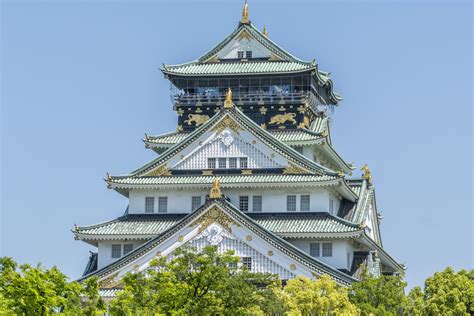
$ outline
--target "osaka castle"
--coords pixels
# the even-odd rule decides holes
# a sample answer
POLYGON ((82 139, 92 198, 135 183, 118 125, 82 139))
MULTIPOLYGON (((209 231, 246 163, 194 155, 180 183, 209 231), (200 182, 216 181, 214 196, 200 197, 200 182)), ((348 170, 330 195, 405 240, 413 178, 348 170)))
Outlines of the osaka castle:
POLYGON ((315 279, 326 274, 343 287, 359 280, 363 267, 373 275, 401 273, 404 269, 383 247, 380 228, 382 217, 377 208, 375 191, 370 170, 365 165, 360 172, 334 149, 330 130, 332 109, 338 106, 342 98, 334 89, 328 72, 321 71, 315 61, 303 61, 276 44, 266 28, 259 30, 249 21, 248 8, 246 3, 240 22, 228 36, 196 60, 176 65, 163 64, 161 71, 171 85, 172 107, 178 118, 176 131, 154 136, 146 134, 143 140, 146 149, 156 152, 156 158, 125 175, 106 175, 106 186, 129 199, 126 210, 111 212, 111 221, 85 226, 77 226, 72 230, 76 238, 97 248, 91 253, 81 280, 94 276, 99 277, 102 296, 111 297, 122 287, 121 278, 128 273, 140 273, 150 268, 150 261, 157 257, 172 259, 178 247, 190 247, 198 250, 209 245, 217 246, 219 252, 233 250, 240 259, 240 265, 252 271, 276 274, 284 281, 300 275, 315 279))

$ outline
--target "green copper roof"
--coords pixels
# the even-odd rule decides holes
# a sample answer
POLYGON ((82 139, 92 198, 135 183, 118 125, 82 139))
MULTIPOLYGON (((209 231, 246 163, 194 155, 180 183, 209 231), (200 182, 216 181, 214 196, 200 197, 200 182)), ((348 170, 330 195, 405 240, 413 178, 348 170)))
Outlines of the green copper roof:
MULTIPOLYGON (((299 175, 283 174, 255 174, 251 175, 219 175, 221 182, 221 184, 224 188, 233 184, 274 184, 279 183, 283 184, 290 183, 311 183, 337 180, 339 176, 303 174, 299 175)), ((215 181, 215 176, 205 176, 197 175, 181 176, 177 175, 175 176, 166 176, 144 177, 137 178, 131 177, 115 177, 109 180, 108 183, 113 184, 146 185, 203 185, 207 187, 215 181)))
POLYGON ((209 63, 200 64, 196 63, 192 63, 178 66, 164 66, 163 71, 167 73, 179 75, 227 75, 250 74, 284 73, 292 73, 306 71, 316 68, 313 65, 298 62, 276 61, 258 61, 254 62, 231 62, 209 63))
MULTIPOLYGON (((310 234, 341 233, 356 232, 361 229, 357 225, 333 216, 327 213, 283 213, 247 213, 255 222, 265 229, 284 237, 289 237, 299 234, 310 234)), ((120 235, 147 236, 151 237, 159 234, 173 226, 187 214, 157 214, 155 215, 127 215, 108 222, 90 226, 79 227, 75 232, 83 238, 95 238, 106 235, 120 235)))

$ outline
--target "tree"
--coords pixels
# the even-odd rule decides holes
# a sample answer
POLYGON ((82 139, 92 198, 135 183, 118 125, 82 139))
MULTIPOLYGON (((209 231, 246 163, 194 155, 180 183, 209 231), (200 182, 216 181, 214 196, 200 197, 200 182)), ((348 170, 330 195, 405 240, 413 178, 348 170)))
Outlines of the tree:
POLYGON ((360 309, 362 315, 402 315, 406 302, 405 290, 406 284, 403 280, 402 276, 398 275, 388 276, 383 275, 377 278, 371 276, 365 271, 363 274, 360 282, 354 282, 349 291, 349 300, 360 309))
POLYGON ((338 286, 335 281, 331 279, 328 275, 325 275, 314 281, 306 277, 299 276, 294 279, 289 280, 283 291, 283 300, 287 306, 288 311, 288 315, 357 315, 358 311, 357 307, 349 301, 348 296, 347 289, 338 286))
POLYGON ((246 269, 239 268, 237 264, 239 259, 230 252, 219 254, 216 247, 206 247, 199 253, 191 249, 177 249, 173 260, 167 262, 164 257, 151 262, 151 268, 142 273, 130 273, 124 276, 123 280, 124 288, 111 303, 111 314, 116 315, 143 314, 154 314, 158 313, 180 315, 198 314, 203 315, 215 314, 224 315, 262 314, 276 309, 278 302, 274 300, 273 291, 278 285, 278 278, 267 274, 251 273, 246 269))
POLYGON ((418 309, 422 315, 472 315, 474 312, 474 270, 469 271, 465 270, 461 270, 456 273, 453 269, 448 267, 444 271, 436 273, 425 281, 423 300, 422 304, 417 305, 418 309))
POLYGON ((0 261, 0 310, 5 309, 13 314, 34 315, 47 315, 52 313, 61 312, 68 314, 79 314, 92 315, 98 312, 104 311, 105 304, 102 299, 98 298, 98 287, 94 287, 94 282, 97 283, 97 279, 93 279, 87 282, 85 288, 76 282, 67 283, 67 277, 55 267, 48 270, 39 265, 35 267, 27 264, 18 266, 11 258, 3 257, 0 261), (95 298, 91 301, 86 301, 91 298, 95 298))

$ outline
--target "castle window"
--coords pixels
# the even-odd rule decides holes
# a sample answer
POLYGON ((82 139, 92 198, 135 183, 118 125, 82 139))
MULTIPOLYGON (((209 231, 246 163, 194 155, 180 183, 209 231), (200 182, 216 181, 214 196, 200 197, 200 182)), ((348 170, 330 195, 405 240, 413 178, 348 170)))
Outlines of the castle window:
POLYGON ((322 246, 322 256, 325 257, 332 257, 332 243, 323 243, 322 246))
POLYGON ((158 212, 161 213, 165 213, 167 212, 168 198, 169 197, 159 197, 158 202, 158 212))
POLYGON ((121 256, 121 244, 112 244, 111 253, 111 257, 114 258, 120 258, 121 256))
POLYGON ((250 271, 252 270, 252 258, 250 257, 244 257, 240 258, 242 259, 242 266, 245 267, 250 271))
POLYGON ((192 202, 191 200, 192 205, 191 208, 193 211, 200 207, 201 205, 201 196, 192 196, 192 202))
POLYGON ((246 157, 242 157, 241 159, 240 157, 240 168, 243 169, 248 168, 247 158, 246 157))
POLYGON ((296 211, 296 195, 288 195, 287 198, 287 211, 296 211))
POLYGON ((310 211, 310 195, 301 195, 300 198, 300 210, 303 211, 310 211))
POLYGON ((208 158, 208 169, 214 169, 216 165, 216 158, 208 158))
POLYGON ((334 200, 330 198, 329 201, 329 212, 332 216, 334 213, 334 200))
POLYGON ((124 244, 123 247, 123 255, 125 255, 129 253, 133 250, 133 244, 124 244))
POLYGON ((226 167, 226 158, 219 158, 218 161, 218 168, 223 169, 227 168, 226 167))
POLYGON ((319 257, 320 255, 320 243, 310 243, 310 255, 313 257, 319 257))
POLYGON ((155 201, 154 197, 145 197, 145 213, 153 213, 154 211, 154 201, 155 201))
POLYGON ((244 58, 244 51, 238 51, 237 53, 237 57, 240 59, 244 58))
POLYGON ((253 205, 253 212, 261 212, 262 210, 262 196, 253 196, 253 201, 252 199, 253 205))
POLYGON ((246 58, 248 59, 252 58, 252 51, 246 51, 246 58))
POLYGON ((237 158, 229 158, 229 168, 232 169, 236 169, 237 167, 237 158))
POLYGON ((239 199, 239 207, 242 212, 246 212, 248 211, 249 203, 249 197, 247 196, 240 196, 239 199))

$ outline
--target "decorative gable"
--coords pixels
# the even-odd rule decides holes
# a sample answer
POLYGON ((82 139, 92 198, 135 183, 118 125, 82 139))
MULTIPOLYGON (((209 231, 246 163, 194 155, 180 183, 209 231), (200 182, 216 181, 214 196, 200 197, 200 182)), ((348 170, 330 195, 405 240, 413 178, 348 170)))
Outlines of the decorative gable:
POLYGON ((246 158, 246 165, 243 169, 274 168, 281 168, 282 164, 276 161, 272 155, 275 156, 269 148, 265 148, 263 144, 257 144, 256 140, 250 141, 245 139, 230 128, 226 128, 220 132, 217 131, 206 141, 192 152, 183 160, 172 166, 172 169, 185 170, 205 169, 209 168, 208 163, 208 158, 213 158, 217 159, 222 158, 227 158, 226 168, 237 168, 237 165, 233 166, 229 164, 229 158, 235 158, 237 159, 246 158))
POLYGON ((263 45, 250 34, 247 30, 243 29, 240 33, 228 43, 216 54, 217 58, 222 59, 235 59, 250 58, 246 54, 246 52, 250 51, 252 55, 251 58, 270 58, 278 60, 280 59, 267 48, 263 45), (243 55, 239 56, 239 52, 243 52, 243 55))

